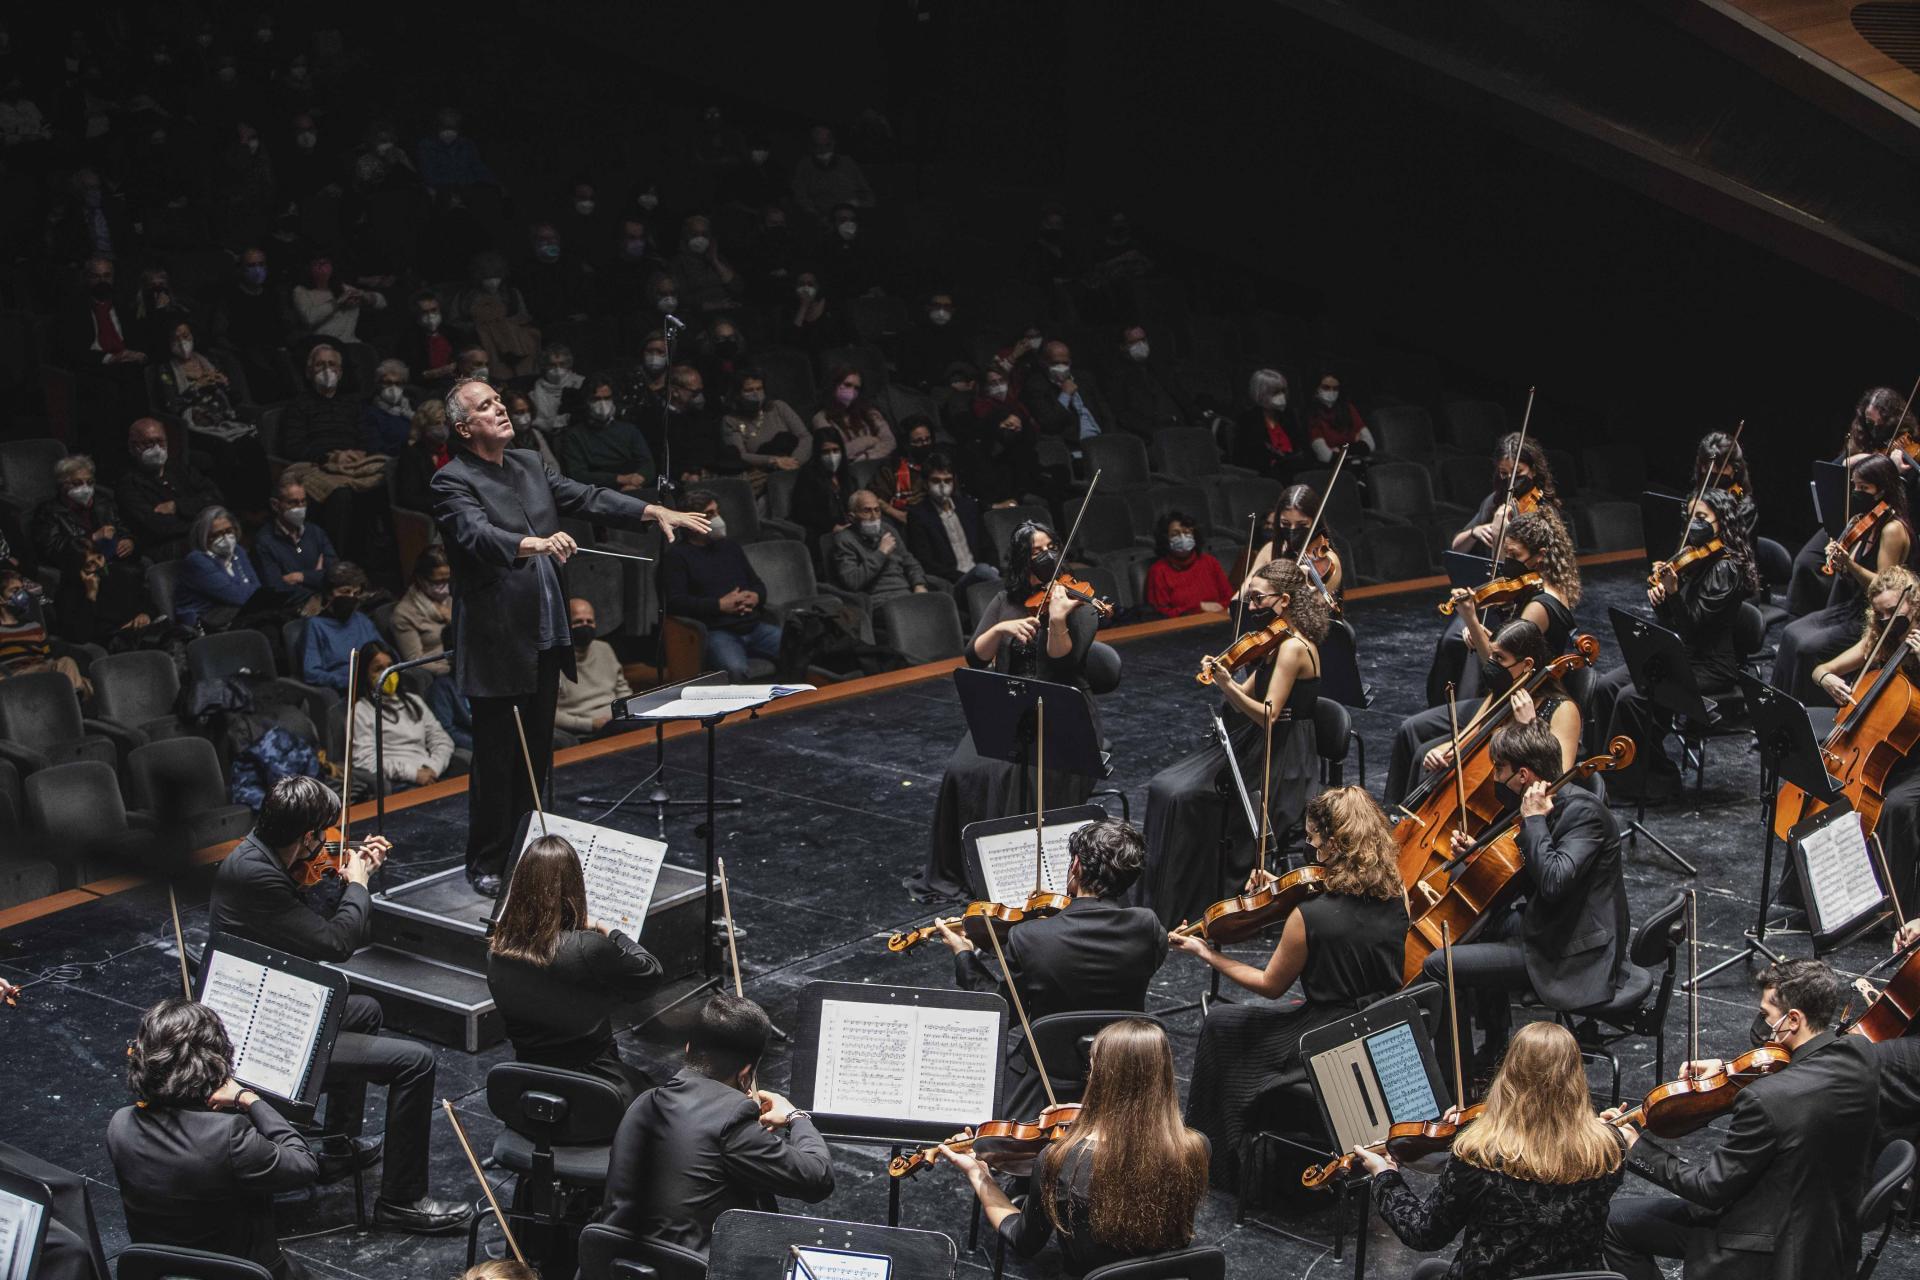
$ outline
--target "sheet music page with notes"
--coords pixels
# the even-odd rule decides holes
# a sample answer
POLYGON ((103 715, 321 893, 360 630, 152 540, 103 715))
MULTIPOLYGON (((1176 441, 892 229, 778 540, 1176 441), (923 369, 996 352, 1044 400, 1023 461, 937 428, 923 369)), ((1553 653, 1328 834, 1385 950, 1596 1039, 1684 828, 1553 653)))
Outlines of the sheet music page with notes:
MULTIPOLYGON (((1035 869, 1035 836, 1030 829, 979 836, 975 841, 979 854, 987 900, 1010 906, 1023 906, 1034 889, 1035 869)), ((1043 890, 1064 894, 1071 860, 1068 842, 1072 834, 1091 823, 1084 821, 1050 824, 1042 828, 1041 842, 1044 858, 1043 890)))
POLYGON ((32 1245, 38 1233, 40 1218, 46 1212, 42 1205, 0 1189, 0 1280, 31 1280, 31 1270, 35 1260, 31 1255, 32 1245))
POLYGON ((878 1116, 964 1126, 990 1120, 1000 1065, 999 1015, 992 1011, 861 1003, 829 999, 822 1003, 813 1106, 818 1111, 841 1115, 878 1116))
MULTIPOLYGON (((664 843, 624 831, 548 814, 545 820, 545 833, 564 838, 572 844, 582 863, 589 916, 638 940, 641 934, 668 848, 664 843)), ((528 825, 528 844, 544 834, 537 814, 528 825)))
MULTIPOLYGON (((814 1280, 890 1280, 892 1272, 892 1259, 885 1255, 803 1246, 799 1250, 800 1256, 814 1280)), ((806 1274, 789 1261, 787 1280, 805 1280, 806 1274)))
POLYGON ((1421 1122, 1438 1117, 1440 1109, 1411 1027, 1405 1023, 1368 1036, 1365 1042, 1376 1082, 1386 1102, 1390 1120, 1394 1123, 1421 1122))
POLYGON ((1808 891, 1821 933, 1833 932, 1879 907, 1886 897, 1877 875, 1858 812, 1848 812, 1803 837, 1800 841, 1808 872, 1808 891))
POLYGON ((298 1099, 312 1061, 318 1035, 323 1026, 331 993, 328 988, 280 970, 215 950, 202 999, 219 1016, 234 1046, 233 1077, 261 1092, 285 1099, 298 1099))

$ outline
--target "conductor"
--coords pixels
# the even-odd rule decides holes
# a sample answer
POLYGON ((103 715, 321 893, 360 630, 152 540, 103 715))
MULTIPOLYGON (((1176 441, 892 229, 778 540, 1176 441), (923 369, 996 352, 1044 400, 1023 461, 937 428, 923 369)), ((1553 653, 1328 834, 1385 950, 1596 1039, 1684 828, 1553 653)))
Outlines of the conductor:
POLYGON ((473 741, 466 875, 477 892, 497 898, 518 816, 534 808, 533 785, 544 788, 552 758, 551 743, 559 675, 575 675, 562 566, 578 550, 575 540, 560 528, 560 513, 588 515, 610 524, 636 528, 651 520, 670 541, 678 528, 707 532, 706 518, 571 480, 546 468, 535 451, 511 448, 515 430, 498 392, 482 378, 457 381, 445 398, 454 445, 451 459, 433 475, 434 518, 442 535, 453 575, 453 646, 459 687, 472 703, 473 741), (522 764, 513 711, 520 710, 537 784, 522 764))

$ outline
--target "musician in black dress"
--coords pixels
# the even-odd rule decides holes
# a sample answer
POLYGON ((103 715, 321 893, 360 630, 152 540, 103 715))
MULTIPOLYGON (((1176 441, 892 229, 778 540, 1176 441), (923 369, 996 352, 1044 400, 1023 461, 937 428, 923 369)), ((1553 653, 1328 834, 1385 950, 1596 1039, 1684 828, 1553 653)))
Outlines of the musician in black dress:
MULTIPOLYGON (((1523 618, 1502 625, 1493 639, 1480 681, 1487 698, 1457 703, 1451 716, 1445 703, 1407 717, 1396 730, 1392 743, 1385 797, 1389 805, 1401 805, 1421 785, 1416 767, 1429 776, 1452 765, 1452 718, 1457 715, 1463 736, 1488 699, 1502 699, 1522 674, 1543 672, 1556 657, 1539 627, 1523 618)), ((1549 676, 1534 693, 1518 689, 1511 698, 1513 721, 1523 724, 1538 717, 1545 721, 1561 744, 1566 768, 1577 758, 1584 728, 1580 705, 1568 695, 1560 679, 1549 676)))
MULTIPOLYGON (((1263 662, 1232 674, 1210 655, 1201 661, 1225 699, 1230 743, 1249 794, 1260 788, 1269 724, 1272 732, 1271 775, 1264 788, 1269 830, 1283 836, 1302 813, 1319 774, 1314 721, 1321 671, 1318 645, 1329 625, 1326 600, 1291 559, 1280 559, 1260 569, 1246 598, 1249 631, 1283 619, 1292 631, 1263 662)), ((1253 815, 1254 830, 1247 829, 1229 771, 1226 748, 1216 741, 1156 774, 1151 781, 1145 825, 1148 858, 1134 901, 1155 911, 1167 926, 1195 917, 1252 867, 1259 815, 1253 815)))
MULTIPOLYGON (((1856 404, 1841 450, 1832 460, 1838 463, 1851 463, 1871 455, 1888 455, 1895 435, 1913 426, 1905 399, 1892 387, 1875 387, 1863 393, 1856 404)), ((1817 528, 1795 556, 1786 602, 1789 613, 1796 618, 1810 614, 1828 602, 1833 579, 1822 572, 1830 536, 1824 528, 1817 528)))
POLYGON ((1734 503, 1732 518, 1740 527, 1750 546, 1755 536, 1758 511, 1748 461, 1742 446, 1727 432, 1715 431, 1704 435, 1697 446, 1691 483, 1691 492, 1698 492, 1710 471, 1715 472, 1715 479, 1706 487, 1710 491, 1717 490, 1727 493, 1734 503))
POLYGON ((1554 1021, 1538 1021, 1521 1028, 1491 1085, 1482 1116, 1456 1136, 1448 1161, 1424 1199, 1406 1184, 1393 1160, 1361 1147, 1359 1160, 1374 1177, 1373 1198, 1381 1218, 1410 1248, 1433 1252, 1461 1236, 1461 1246, 1451 1260, 1427 1259, 1414 1268, 1413 1280, 1458 1277, 1491 1280, 1600 1269, 1609 1202, 1624 1180, 1625 1135, 1594 1114, 1577 1039, 1554 1021))
MULTIPOLYGON (((1099 623, 1094 611, 1056 586, 1038 618, 1025 602, 1052 580, 1058 554, 1052 529, 1031 521, 1014 530, 1006 556, 1005 590, 984 609, 964 652, 970 666, 1087 689, 1084 668, 1099 623)), ((930 840, 927 868, 904 883, 916 896, 961 899, 976 898, 979 886, 969 886, 961 833, 968 823, 1030 811, 1034 808, 1033 769, 978 755, 969 732, 955 748, 942 780, 930 840)), ((1049 808, 1079 805, 1091 794, 1093 779, 1048 768, 1043 782, 1049 808)))
POLYGON ((1574 544, 1559 516, 1546 508, 1513 518, 1502 541, 1500 557, 1515 575, 1535 574, 1541 585, 1527 588, 1509 604, 1481 608, 1467 589, 1455 588, 1451 596, 1465 646, 1463 661, 1452 676, 1443 676, 1436 691, 1433 672, 1429 678, 1430 703, 1444 703, 1446 678, 1457 680, 1456 697, 1480 694, 1481 664, 1488 660, 1492 634, 1508 620, 1525 619, 1540 627, 1554 656, 1567 651, 1574 628, 1573 610, 1583 594, 1574 544))
POLYGON ((609 1015, 617 1006, 637 1001, 660 984, 661 963, 627 934, 589 916, 583 873, 575 848, 563 837, 550 835, 531 841, 515 864, 508 892, 489 941, 488 984, 517 1060, 600 1076, 621 1090, 628 1102, 653 1083, 644 1072, 621 1060, 609 1015))
POLYGON ((1310 485, 1297 484, 1283 490, 1266 520, 1266 540, 1255 554, 1243 590, 1253 584, 1253 574, 1277 557, 1299 559, 1306 550, 1305 539, 1311 530, 1316 544, 1326 539, 1325 553, 1308 556, 1301 567, 1311 569, 1335 607, 1342 599, 1344 584, 1344 564, 1332 541, 1333 530, 1322 514, 1320 494, 1310 485), (1315 532, 1316 516, 1321 522, 1315 532))
MULTIPOLYGON (((1725 549, 1677 574, 1668 566, 1648 589, 1647 598, 1657 623, 1678 635, 1685 646, 1694 682, 1702 696, 1717 703, 1738 698, 1737 678, 1742 669, 1733 637, 1742 604, 1759 589, 1760 581, 1743 515, 1749 505, 1726 489, 1708 488, 1691 504, 1686 546, 1697 550, 1717 539, 1725 549)), ((1636 744, 1634 764, 1609 778, 1609 794, 1626 798, 1667 799, 1681 788, 1681 770, 1663 748, 1667 715, 1638 693, 1624 664, 1602 674, 1595 683, 1592 706, 1594 724, 1604 730, 1603 741, 1622 734, 1636 744)))
MULTIPOLYGON (((1261 969, 1226 956, 1195 936, 1170 933, 1169 946, 1197 957, 1254 994, 1278 1001, 1299 981, 1304 1004, 1284 1008, 1268 1002, 1212 1005, 1199 1034, 1186 1120, 1212 1141, 1214 1183, 1228 1189, 1239 1187, 1238 1171, 1248 1157, 1251 1135, 1262 1128, 1263 1110, 1281 1087, 1305 1078, 1298 1047, 1304 1033, 1354 1012, 1402 987, 1402 963, 1409 921, 1394 845, 1384 814, 1363 788, 1350 786, 1324 791, 1306 806, 1305 835, 1325 876, 1325 891, 1310 897, 1287 918, 1271 956, 1261 969)), ((1303 1118, 1294 1115, 1286 1127, 1298 1128, 1303 1118)))
POLYGON ((1826 543, 1827 563, 1834 571, 1827 606, 1789 623, 1780 638, 1771 684, 1806 703, 1814 700, 1813 670, 1849 644, 1857 634, 1861 601, 1866 587, 1880 570, 1908 564, 1914 547, 1904 484, 1896 465, 1885 455, 1871 454, 1854 461, 1850 470, 1852 489, 1851 507, 1854 520, 1873 523, 1848 546, 1835 539, 1826 543))
MULTIPOLYGON (((1896 656, 1882 638, 1896 610, 1903 611, 1914 625, 1897 651, 1902 676, 1920 685, 1920 576, 1904 566, 1895 566, 1875 575, 1866 590, 1867 601, 1858 641, 1813 671, 1813 682, 1822 693, 1809 711, 1818 738, 1823 741, 1831 731, 1840 706, 1867 695, 1873 681, 1861 672, 1871 660, 1873 672, 1883 671, 1896 656)), ((1887 857, 1898 901, 1914 902, 1916 855, 1920 850, 1920 748, 1896 760, 1881 787, 1882 807, 1873 829, 1887 857)))

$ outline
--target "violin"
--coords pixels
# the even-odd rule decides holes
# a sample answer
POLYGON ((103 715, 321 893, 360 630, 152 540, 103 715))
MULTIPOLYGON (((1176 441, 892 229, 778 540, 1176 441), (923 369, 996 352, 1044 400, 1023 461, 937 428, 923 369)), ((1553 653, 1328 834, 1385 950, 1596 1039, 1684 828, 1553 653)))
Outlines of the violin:
POLYGON ((1030 1163, 1052 1142, 1067 1136, 1082 1107, 1080 1103, 1062 1103, 1045 1107, 1036 1121, 995 1120, 986 1122, 943 1143, 891 1158, 888 1169, 891 1178, 911 1177, 934 1159, 941 1146, 968 1151, 993 1168, 1008 1172, 1020 1172, 1011 1166, 1030 1163))
POLYGON ((1218 670, 1223 668, 1230 673, 1244 667, 1257 664, 1273 654, 1286 640, 1299 634, 1284 617, 1275 619, 1264 627, 1241 635, 1221 653, 1214 655, 1212 669, 1204 665, 1194 678, 1203 685, 1213 685, 1218 670))
MULTIPOLYGON (((1470 594, 1477 610, 1513 604, 1528 598, 1544 589, 1544 581, 1538 573, 1531 571, 1508 577, 1495 578, 1471 590, 1470 594)), ((1455 611, 1455 600, 1450 596, 1436 607, 1442 616, 1451 616, 1455 611)))
POLYGON ((1541 500, 1539 488, 1535 486, 1523 492, 1515 492, 1508 502, 1515 513, 1522 515, 1532 514, 1540 509, 1541 500))
POLYGON ((1073 901, 1064 894, 1037 892, 1029 896, 1025 907, 1015 907, 991 901, 972 901, 959 916, 945 917, 927 925, 893 934, 886 944, 891 952, 904 952, 937 935, 941 924, 956 926, 975 946, 986 947, 989 943, 989 933, 1002 935, 1015 924, 1060 913, 1073 901))
POLYGON ((364 842, 354 841, 342 847, 341 832, 339 826, 329 826, 324 833, 324 842, 320 851, 310 858, 294 866, 289 870, 299 888, 312 888, 330 877, 336 877, 344 874, 346 858, 364 846, 364 842))
POLYGON ((1699 547, 1689 546, 1670 559, 1656 562, 1648 579, 1649 587, 1658 586, 1664 571, 1671 571, 1676 578, 1693 566, 1709 562, 1726 549, 1719 537, 1713 537, 1699 547))
MULTIPOLYGON (((1384 1154, 1399 1164, 1410 1163, 1450 1149, 1459 1132, 1481 1118, 1485 1110, 1484 1104, 1474 1104, 1452 1120, 1443 1119, 1393 1124, 1387 1138, 1375 1143, 1365 1144, 1365 1149, 1377 1154, 1384 1154)), ((1355 1152, 1349 1152, 1325 1164, 1306 1168, 1300 1176, 1305 1189, 1317 1189, 1350 1173, 1358 1161, 1355 1152)))
MULTIPOLYGON (((1850 559, 1854 557, 1860 547, 1892 510, 1887 502, 1881 501, 1868 511, 1854 518, 1839 538, 1840 552, 1850 559)), ((1820 573, 1830 576, 1835 572, 1834 556, 1829 556, 1821 566, 1820 573)))
POLYGON ((1283 920, 1307 899, 1326 890, 1325 872, 1318 865, 1309 865, 1287 872, 1259 889, 1217 902, 1208 907, 1199 920, 1179 925, 1171 932, 1183 936, 1198 936, 1222 946, 1238 943, 1283 920))
MULTIPOLYGON (((1111 601, 1098 596, 1091 585, 1063 572, 1053 580, 1053 584, 1059 586, 1066 595, 1092 607, 1100 617, 1105 618, 1112 616, 1114 606, 1111 601)), ((1029 596, 1025 603, 1027 609, 1039 611, 1045 603, 1049 592, 1043 588, 1029 596)))

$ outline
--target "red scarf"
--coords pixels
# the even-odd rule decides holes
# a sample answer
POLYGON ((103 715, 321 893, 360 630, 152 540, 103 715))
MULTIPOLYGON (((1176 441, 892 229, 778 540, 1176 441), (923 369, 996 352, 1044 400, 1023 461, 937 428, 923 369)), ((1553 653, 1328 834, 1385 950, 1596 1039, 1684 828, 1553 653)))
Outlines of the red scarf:
POLYGON ((125 340, 117 325, 112 301, 108 299, 94 300, 92 307, 98 344, 101 351, 107 355, 119 354, 126 349, 125 340))

